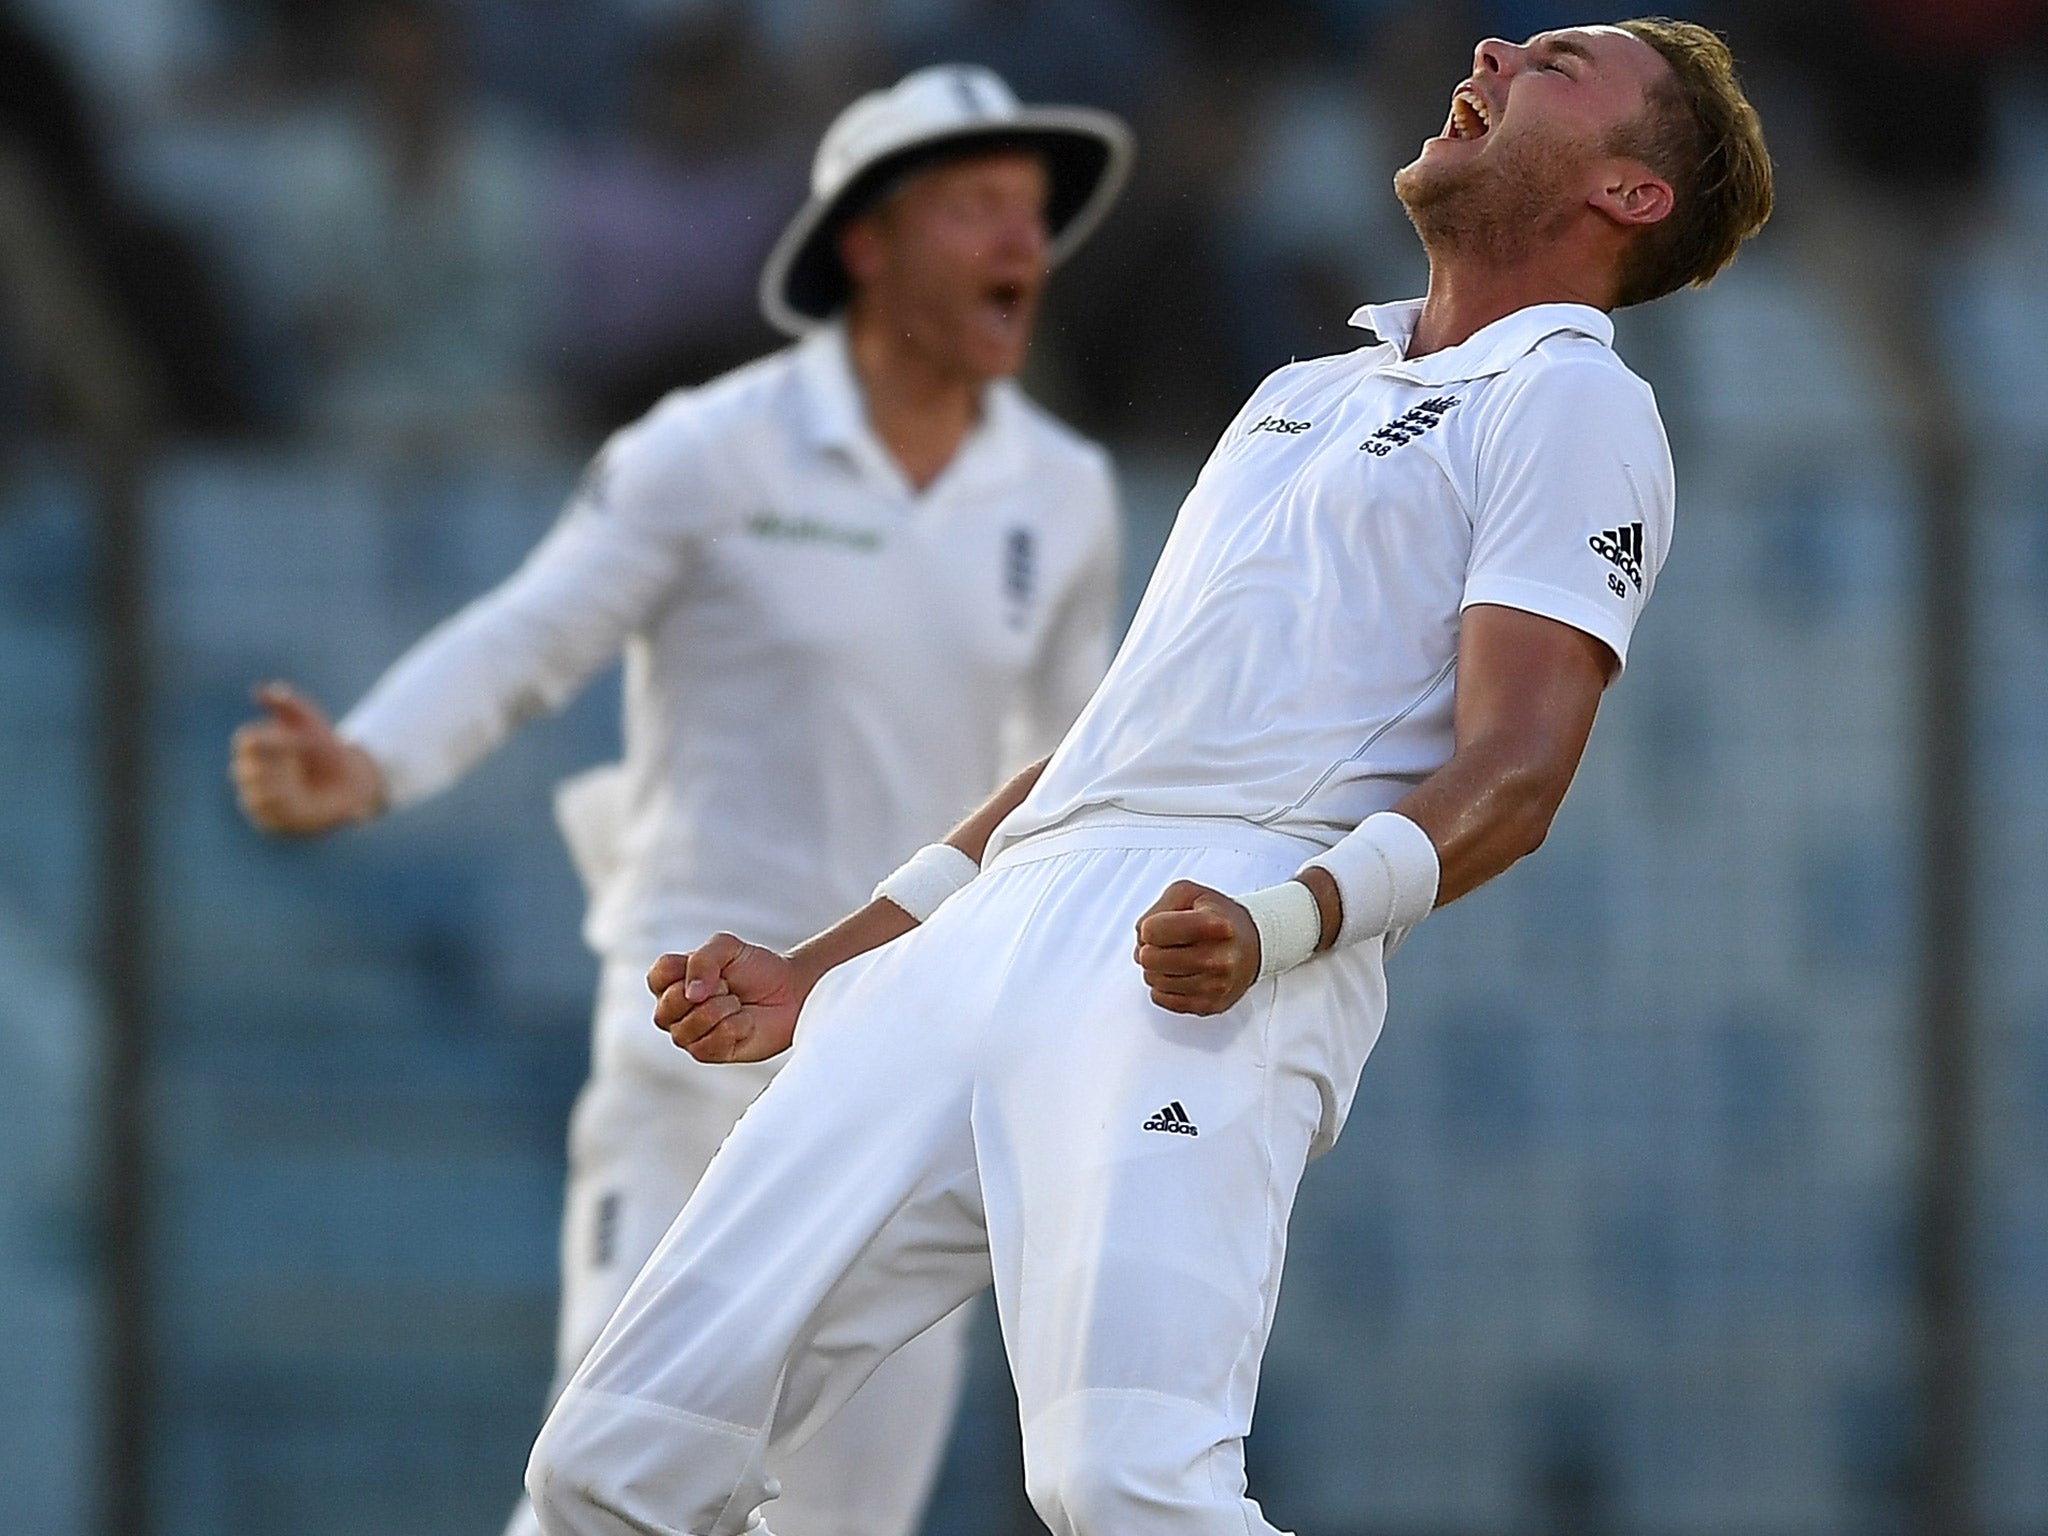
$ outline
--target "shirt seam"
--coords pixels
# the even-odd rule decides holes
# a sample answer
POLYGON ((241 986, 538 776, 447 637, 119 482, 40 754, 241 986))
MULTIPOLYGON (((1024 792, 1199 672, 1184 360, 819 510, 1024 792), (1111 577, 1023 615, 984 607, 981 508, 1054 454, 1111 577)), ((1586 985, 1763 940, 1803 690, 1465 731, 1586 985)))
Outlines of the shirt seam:
POLYGON ((1378 727, 1351 753, 1331 764, 1306 791, 1292 803, 1257 819, 1255 825, 1269 825, 1301 809, 1320 792, 1341 769, 1360 760, 1393 729, 1402 723, 1432 697, 1456 669, 1457 659, 1454 654, 1425 687, 1408 704, 1378 727))

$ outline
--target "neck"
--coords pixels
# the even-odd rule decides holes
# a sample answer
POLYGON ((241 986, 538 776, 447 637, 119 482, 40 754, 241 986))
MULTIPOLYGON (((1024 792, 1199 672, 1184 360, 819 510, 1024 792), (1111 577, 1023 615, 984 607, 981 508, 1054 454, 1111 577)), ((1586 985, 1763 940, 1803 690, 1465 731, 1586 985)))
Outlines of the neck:
POLYGON ((980 416, 982 382, 918 348, 900 325, 857 311, 848 318, 847 331, 849 352, 871 429, 914 488, 922 492, 944 470, 980 416))
POLYGON ((1609 297, 1606 263, 1592 260, 1561 260, 1559 248, 1552 246, 1526 262, 1507 265, 1461 261, 1455 255, 1431 252, 1428 294, 1405 355, 1415 358, 1461 344, 1486 326, 1518 310, 1542 303, 1579 303, 1606 310, 1609 297))

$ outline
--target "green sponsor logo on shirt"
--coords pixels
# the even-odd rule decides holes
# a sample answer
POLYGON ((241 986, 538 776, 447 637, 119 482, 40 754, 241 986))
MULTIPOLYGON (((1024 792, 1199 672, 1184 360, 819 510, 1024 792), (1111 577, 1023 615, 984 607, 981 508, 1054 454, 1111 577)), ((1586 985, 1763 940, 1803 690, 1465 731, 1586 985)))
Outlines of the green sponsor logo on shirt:
POLYGON ((785 517, 771 513, 762 513, 751 518, 746 525, 747 531, 757 537, 805 543, 822 543, 865 552, 880 550, 883 541, 881 534, 873 530, 832 524, 810 517, 785 517))

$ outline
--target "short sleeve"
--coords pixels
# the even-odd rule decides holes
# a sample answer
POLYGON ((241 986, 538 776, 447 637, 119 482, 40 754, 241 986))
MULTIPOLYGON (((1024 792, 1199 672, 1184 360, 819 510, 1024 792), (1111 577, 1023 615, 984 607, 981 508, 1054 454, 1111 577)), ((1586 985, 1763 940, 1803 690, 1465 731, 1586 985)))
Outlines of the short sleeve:
POLYGON ((1667 441, 1648 387, 1603 351, 1601 356, 1547 362, 1505 400, 1496 419, 1484 427, 1477 460, 1474 539, 1461 605, 1496 604, 1539 614, 1592 634, 1625 665, 1629 640, 1669 548, 1673 514, 1673 477, 1667 441))

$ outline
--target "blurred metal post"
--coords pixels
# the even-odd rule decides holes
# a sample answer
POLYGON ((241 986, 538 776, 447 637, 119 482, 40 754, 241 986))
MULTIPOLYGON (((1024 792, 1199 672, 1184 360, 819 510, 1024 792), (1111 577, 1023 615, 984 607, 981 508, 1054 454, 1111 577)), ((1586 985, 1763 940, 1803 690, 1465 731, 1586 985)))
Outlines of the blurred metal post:
POLYGON ((149 368, 91 284, 92 265, 32 167, 9 146, 0 145, 0 284, 35 363, 52 381, 81 428, 95 489, 95 604, 100 642, 96 683, 98 769, 97 910, 91 953, 105 968, 95 980, 104 1022, 100 1233, 104 1283, 100 1520, 108 1536, 147 1536, 151 1523, 150 1483, 153 1371, 149 1248, 148 1014, 151 967, 147 800, 150 697, 148 662, 147 555, 143 510, 147 469, 159 395, 149 368))
POLYGON ((1980 1375, 1974 1296, 1977 1154, 1975 1131, 1977 798, 1973 649, 1973 485, 1964 430, 1951 400, 1924 427, 1918 478, 1921 493, 1919 613, 1921 648, 1918 773, 1921 874, 1918 1076, 1921 1141, 1916 1193, 1914 1268, 1919 1316, 1921 1431, 1917 1527, 1925 1536, 1973 1536, 1978 1529, 1976 1485, 1980 1375))
POLYGON ((108 968, 99 992, 106 1033, 102 1110, 107 1178, 102 1212, 107 1280, 104 1397, 105 1529, 120 1536, 144 1536, 151 1527, 150 1475, 155 1358, 150 1257, 150 1184, 153 1174, 148 1109, 151 1028, 146 1004, 152 977, 148 792, 151 697, 148 658, 147 560, 144 511, 146 455, 140 443, 131 439, 110 446, 98 470, 96 586, 101 642, 98 663, 100 807, 96 952, 108 968))
POLYGON ((1907 1261, 1915 1332, 1911 1347, 1913 1434, 1906 1515, 1917 1536, 1977 1536, 1981 1366, 1974 1289, 1976 1246, 1977 823, 1979 811, 1976 759, 1974 475, 1970 435, 1935 323, 1945 232, 1952 222, 1900 190, 1839 179, 1807 190, 1819 269, 1838 276, 1844 317, 1864 343, 1897 418, 1916 514, 1917 583, 1914 596, 1918 668, 1911 704, 1917 734, 1909 747, 1916 801, 1915 1024, 1911 1059, 1915 1097, 1907 1261))

